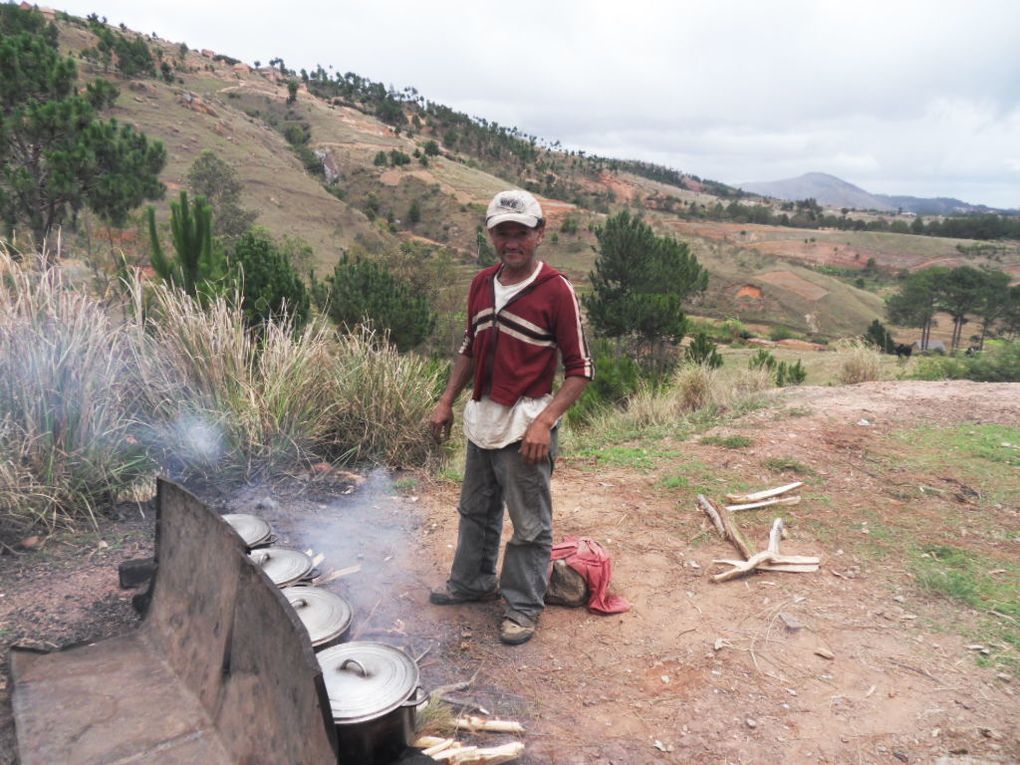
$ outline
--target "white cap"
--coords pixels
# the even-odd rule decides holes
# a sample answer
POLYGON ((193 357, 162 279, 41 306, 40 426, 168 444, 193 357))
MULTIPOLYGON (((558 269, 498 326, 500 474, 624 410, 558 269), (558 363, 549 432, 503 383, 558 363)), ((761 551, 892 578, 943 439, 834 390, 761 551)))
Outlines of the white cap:
POLYGON ((488 230, 502 223, 510 221, 520 223, 531 228, 538 226, 543 217, 541 206, 535 197, 526 191, 512 189, 497 193, 488 206, 485 222, 488 230))

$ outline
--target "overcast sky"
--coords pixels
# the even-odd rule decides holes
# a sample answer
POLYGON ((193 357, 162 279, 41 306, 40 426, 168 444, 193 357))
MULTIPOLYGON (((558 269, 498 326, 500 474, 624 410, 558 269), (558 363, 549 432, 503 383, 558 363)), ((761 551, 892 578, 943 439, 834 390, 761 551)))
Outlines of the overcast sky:
POLYGON ((415 86, 424 97, 577 149, 608 156, 648 160, 727 183, 783 179, 811 171, 829 172, 875 193, 945 196, 1002 207, 1020 208, 1020 3, 1015 0, 681 0, 676 2, 639 0, 569 2, 521 0, 486 2, 356 0, 139 2, 135 0, 75 0, 54 5, 80 16, 93 11, 142 32, 231 55, 249 63, 282 56, 289 69, 333 67, 398 87, 415 86))

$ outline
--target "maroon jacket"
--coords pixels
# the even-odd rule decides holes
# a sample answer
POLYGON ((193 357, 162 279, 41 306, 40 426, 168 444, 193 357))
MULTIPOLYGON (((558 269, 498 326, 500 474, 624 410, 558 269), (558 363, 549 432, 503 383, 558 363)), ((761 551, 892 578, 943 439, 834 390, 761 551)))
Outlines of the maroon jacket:
POLYGON ((511 407, 522 397, 538 398, 551 392, 557 365, 557 348, 561 354, 566 375, 594 379, 594 366, 581 325, 578 301, 573 289, 564 276, 544 262, 534 282, 511 298, 499 313, 495 313, 494 280, 502 265, 489 267, 478 273, 471 284, 468 300, 468 324, 460 353, 475 359, 473 397, 477 401, 485 394, 498 403, 511 407))

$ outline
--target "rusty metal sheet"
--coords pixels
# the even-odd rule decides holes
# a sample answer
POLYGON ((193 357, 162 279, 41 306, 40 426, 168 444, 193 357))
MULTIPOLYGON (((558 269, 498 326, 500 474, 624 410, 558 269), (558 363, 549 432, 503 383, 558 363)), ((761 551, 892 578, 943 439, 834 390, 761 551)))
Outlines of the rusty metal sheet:
POLYGON ((131 634, 64 651, 46 654, 16 648, 11 650, 12 702, 17 729, 21 765, 110 765, 127 760, 135 762, 231 764, 207 714, 135 631, 131 634))
POLYGON ((223 666, 228 648, 240 568, 247 555, 244 544, 229 525, 193 495, 174 483, 160 480, 158 491, 158 534, 156 552, 158 567, 153 587, 152 600, 143 627, 150 642, 169 664, 183 683, 194 692, 210 715, 214 715, 220 696, 223 666))
POLYGON ((215 721, 226 745, 242 762, 291 763, 336 763, 336 736, 321 672, 306 630, 286 598, 253 561, 246 559, 240 573, 228 666, 223 683, 223 700, 215 721))
POLYGON ((224 520, 188 492, 168 481, 160 481, 156 555, 158 562, 151 604, 141 628, 122 636, 49 654, 14 649, 11 653, 12 699, 21 765, 123 765, 143 763, 166 765, 274 764, 336 765, 336 740, 322 678, 307 633, 281 593, 248 558, 243 543, 224 520))

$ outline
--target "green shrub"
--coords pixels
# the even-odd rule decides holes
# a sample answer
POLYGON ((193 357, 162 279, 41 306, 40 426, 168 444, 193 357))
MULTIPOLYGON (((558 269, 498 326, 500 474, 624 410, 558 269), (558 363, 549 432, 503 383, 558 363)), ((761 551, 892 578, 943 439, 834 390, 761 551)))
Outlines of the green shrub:
POLYGON ((986 342, 985 350, 971 356, 963 355, 946 356, 940 355, 919 358, 913 377, 920 379, 964 379, 985 382, 1020 382, 1020 340, 992 340, 986 342))
POLYGON ((772 353, 764 349, 759 349, 756 354, 749 359, 749 369, 767 371, 776 387, 782 387, 790 385, 800 385, 806 378, 806 372, 799 359, 794 363, 778 361, 772 353))
POLYGON ((703 364, 713 369, 721 367, 723 363, 722 357, 717 350, 716 344, 711 341, 705 333, 700 332, 694 336, 690 345, 688 345, 685 351, 685 358, 688 362, 696 364, 703 364))
POLYGON ((567 421, 572 425, 579 425, 589 422, 597 412, 624 405, 629 397, 637 391, 641 377, 640 366, 628 355, 616 352, 614 344, 605 340, 597 340, 592 347, 596 371, 595 379, 587 385, 582 395, 568 412, 567 421))
POLYGON ((385 151, 379 150, 372 161, 375 166, 386 166, 388 162, 387 156, 385 151))
POLYGON ((777 325, 771 328, 769 332, 769 339, 776 342, 786 339, 791 339, 796 337, 796 333, 788 327, 777 325))
POLYGON ((335 267, 333 275, 327 279, 326 289, 316 296, 320 308, 339 326, 352 330, 359 325, 368 324, 395 345, 398 350, 405 351, 420 345, 432 333, 436 319, 427 298, 408 281, 393 274, 384 263, 356 258, 352 260, 345 254, 335 267))
POLYGON ((891 335, 882 323, 876 318, 867 329, 863 338, 882 352, 891 354, 895 352, 895 343, 891 335))
POLYGON ((279 321, 286 315, 296 331, 304 328, 309 316, 310 299, 306 288, 289 261, 269 234, 264 229, 252 229, 239 238, 234 247, 232 265, 238 281, 242 308, 248 327, 260 327, 271 321, 279 321))
POLYGON ((405 153, 396 149, 394 149, 389 152, 389 160, 391 165, 396 166, 401 166, 410 164, 412 158, 405 153))

